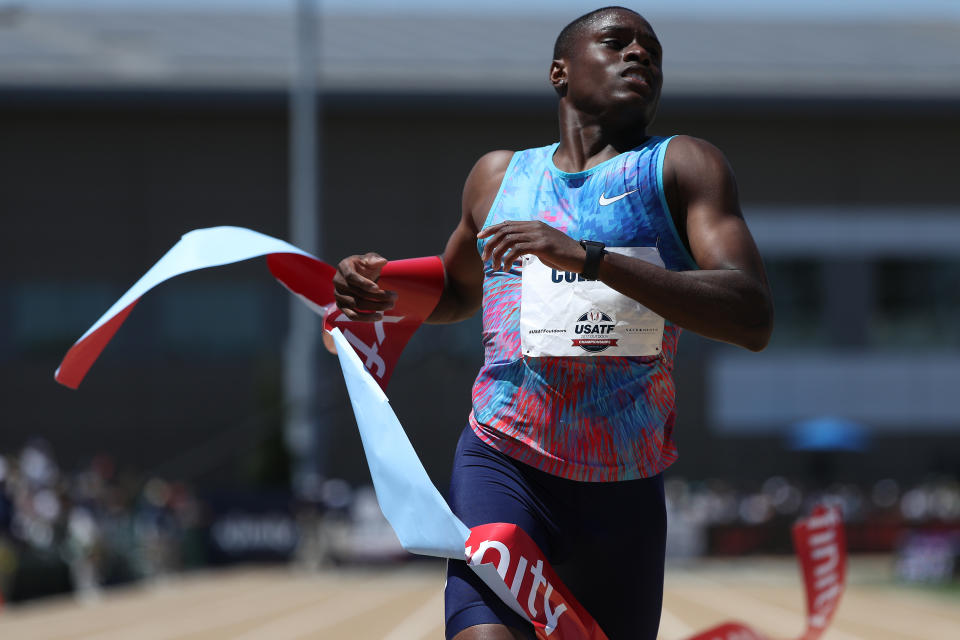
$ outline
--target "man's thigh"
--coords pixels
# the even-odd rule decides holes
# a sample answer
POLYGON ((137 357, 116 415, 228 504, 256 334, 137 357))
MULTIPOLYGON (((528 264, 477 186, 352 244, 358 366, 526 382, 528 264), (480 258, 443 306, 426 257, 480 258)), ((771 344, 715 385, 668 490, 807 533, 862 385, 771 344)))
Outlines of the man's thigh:
MULTIPOLYGON (((467 428, 458 443, 450 492, 450 506, 468 527, 495 522, 516 524, 534 540, 570 591, 612 640, 656 640, 662 597, 666 521, 662 477, 611 483, 581 483, 543 473, 490 449, 467 428)), ((480 633, 482 625, 501 625, 534 638, 532 626, 498 599, 464 562, 449 561, 446 592, 447 639, 471 627, 480 633)))
POLYGON ((576 511, 557 515, 559 525, 567 532, 566 539, 573 544, 565 559, 555 564, 554 569, 576 598, 598 623, 610 640, 656 640, 662 604, 666 531, 666 515, 662 476, 652 478, 611 483, 584 483, 576 487, 569 503, 576 505, 576 511))
MULTIPOLYGON (((481 442, 468 427, 461 436, 455 456, 449 496, 450 509, 469 527, 496 522, 515 524, 525 531, 548 557, 552 532, 519 464, 481 442)), ((448 560, 445 596, 447 638, 485 638, 492 633, 502 633, 511 628, 522 637, 534 638, 532 625, 502 602, 463 561, 448 560), (457 634, 471 629, 470 633, 461 637, 457 634), (473 637, 475 633, 487 634, 473 637)))
POLYGON ((502 625, 496 624, 480 624, 482 625, 472 626, 462 631, 455 636, 452 640, 527 640, 530 635, 515 629, 511 629, 502 625))

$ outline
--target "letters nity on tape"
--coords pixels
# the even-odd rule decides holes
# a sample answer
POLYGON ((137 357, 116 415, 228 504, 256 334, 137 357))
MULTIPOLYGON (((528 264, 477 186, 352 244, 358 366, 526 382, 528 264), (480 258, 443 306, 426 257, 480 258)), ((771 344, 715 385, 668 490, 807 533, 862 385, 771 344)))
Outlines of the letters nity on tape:
MULTIPOLYGON (((333 334, 381 508, 407 549, 422 554, 465 560, 504 602, 533 623, 538 638, 560 640, 606 640, 602 630, 559 579, 535 543, 514 524, 492 523, 469 529, 453 514, 431 482, 382 391, 407 341, 436 305, 443 288, 443 265, 437 256, 390 262, 381 270, 380 287, 399 292, 396 306, 380 323, 350 323, 333 305, 332 267, 283 241, 240 227, 219 227, 189 232, 140 279, 71 347, 54 376, 58 382, 75 389, 144 293, 164 281, 190 271, 266 256, 271 274, 309 306, 325 316, 325 327, 333 334)), ((793 535, 807 595, 807 628, 800 640, 818 640, 831 621, 845 585, 845 543, 839 509, 821 507, 794 527, 793 535)), ((601 327, 614 323, 615 329, 582 330, 579 335, 618 340, 620 310, 609 313, 590 300, 573 320, 601 327)), ((690 640, 767 640, 765 636, 739 622, 729 622, 693 636, 690 640)), ((572 344, 568 348, 578 355, 599 343, 572 344)), ((569 277, 541 266, 548 281, 569 277)), ((527 327, 550 327, 549 322, 528 322, 527 327)), ((659 335, 644 348, 659 347, 659 335)), ((648 261, 660 260, 647 251, 648 261)))
MULTIPOLYGON (((820 505, 815 508, 811 516, 800 521, 793 526, 792 535, 805 590, 807 610, 805 631, 797 640, 817 640, 826 630, 835 613, 846 584, 846 546, 841 514, 839 508, 820 505)), ((689 640, 769 640, 767 636, 740 622, 729 622, 692 636, 689 640)))
MULTIPOLYGON (((466 547, 466 556, 472 568, 488 562, 495 570, 495 574, 509 590, 493 589, 512 608, 532 622, 539 640, 607 640, 601 628, 559 579, 541 551, 529 536, 515 525, 494 523, 472 528, 466 547)), ((818 506, 810 517, 801 520, 794 525, 792 534, 805 589, 807 607, 806 630, 797 640, 817 640, 826 630, 835 613, 845 585, 846 571, 845 537, 839 508, 818 506)), ((768 636, 741 622, 726 622, 690 637, 686 640, 769 640, 768 636)))
POLYGON ((547 638, 587 640, 606 640, 606 636, 589 614, 576 600, 556 574, 535 542, 521 529, 514 524, 493 523, 474 527, 466 544, 465 555, 472 568, 491 563, 504 586, 509 585, 509 591, 497 593, 513 609, 532 622, 538 638, 547 638))

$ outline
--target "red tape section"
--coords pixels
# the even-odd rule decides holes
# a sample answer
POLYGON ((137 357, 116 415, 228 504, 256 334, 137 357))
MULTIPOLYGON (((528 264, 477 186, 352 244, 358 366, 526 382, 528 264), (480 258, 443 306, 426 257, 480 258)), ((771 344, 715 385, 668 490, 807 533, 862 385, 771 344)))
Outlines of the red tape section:
POLYGON ((334 306, 332 278, 335 272, 334 268, 316 259, 296 254, 277 253, 268 255, 267 262, 271 273, 290 290, 325 310, 325 329, 339 327, 364 364, 382 388, 386 388, 393 370, 411 336, 435 308, 444 288, 444 273, 442 261, 436 256, 387 262, 377 283, 382 289, 397 292, 398 296, 394 308, 384 313, 382 320, 374 323, 351 321, 334 306))
MULTIPOLYGON (((334 307, 332 279, 335 269, 317 259, 292 253, 275 253, 267 255, 268 268, 281 283, 325 314, 325 327, 338 326, 383 389, 386 385, 406 343, 436 306, 445 285, 442 261, 436 256, 388 262, 378 282, 383 289, 398 292, 397 305, 376 323, 351 322, 334 307)), ((474 527, 467 543, 467 554, 472 564, 481 564, 496 552, 496 570, 535 626, 539 638, 551 637, 557 640, 607 640, 599 626, 565 587, 534 542, 517 526, 499 523, 474 527)), ((793 534, 807 597, 807 630, 799 640, 818 640, 832 619, 845 586, 846 570, 845 538, 839 509, 819 506, 810 517, 795 524, 793 534)), ((84 376, 135 306, 135 301, 69 350, 57 373, 57 381, 76 390, 84 376)), ((738 622, 728 622, 694 636, 688 640, 766 640, 765 636, 738 622)))
POLYGON ((824 633, 835 614, 846 584, 846 542, 840 509, 821 506, 816 509, 811 517, 795 525, 793 529, 793 537, 804 581, 807 601, 807 630, 802 640, 816 640, 824 633))
MULTIPOLYGON (((811 516, 796 523, 791 531, 805 588, 807 611, 807 623, 806 630, 799 640, 817 640, 826 630, 835 613, 846 584, 846 546, 841 514, 838 508, 818 505, 811 516)), ((687 640, 769 640, 766 636, 739 622, 729 622, 695 635, 687 640)))
POLYGON ((492 523, 471 528, 471 534, 466 543, 466 556, 470 564, 477 565, 487 562, 495 561, 498 573, 534 626, 538 638, 551 638, 563 640, 607 640, 606 636, 589 614, 576 600, 556 574, 535 542, 517 525, 502 523, 492 523))
MULTIPOLYGON (((471 564, 494 563, 498 573, 534 626, 537 638, 543 640, 608 640, 596 622, 561 581, 533 540, 515 524, 494 523, 474 527, 466 544, 466 556, 471 564)), ((835 613, 846 582, 846 547, 840 509, 821 506, 816 507, 812 515, 794 525, 792 533, 805 589, 807 604, 807 629, 798 640, 817 640, 826 630, 835 613)), ((694 635, 686 640, 770 640, 767 636, 742 623, 727 622, 694 635)))
POLYGON ((68 351, 57 370, 55 374, 56 381, 72 389, 76 390, 93 364, 124 322, 139 300, 137 299, 98 328, 84 339, 74 344, 68 351))
MULTIPOLYGON (((442 261, 436 256, 395 261, 384 266, 379 282, 382 288, 398 292, 396 307, 385 314, 382 321, 374 323, 352 322, 335 308, 332 278, 336 270, 331 266, 317 259, 299 254, 278 252, 267 255, 267 264, 272 274, 291 291, 305 299, 315 310, 326 315, 326 328, 339 327, 380 385, 384 389, 403 349, 413 334, 435 307, 443 291, 444 275, 442 261)), ((139 297, 69 349, 55 375, 57 382, 76 390, 89 370, 138 302, 139 297)))

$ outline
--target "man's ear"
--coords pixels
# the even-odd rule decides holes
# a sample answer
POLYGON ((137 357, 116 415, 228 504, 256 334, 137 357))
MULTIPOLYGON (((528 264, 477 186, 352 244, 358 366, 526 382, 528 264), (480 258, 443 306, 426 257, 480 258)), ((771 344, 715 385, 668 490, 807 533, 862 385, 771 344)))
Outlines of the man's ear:
POLYGON ((558 95, 562 97, 566 94, 567 86, 567 71, 566 62, 562 59, 551 61, 549 73, 549 78, 551 83, 558 95))

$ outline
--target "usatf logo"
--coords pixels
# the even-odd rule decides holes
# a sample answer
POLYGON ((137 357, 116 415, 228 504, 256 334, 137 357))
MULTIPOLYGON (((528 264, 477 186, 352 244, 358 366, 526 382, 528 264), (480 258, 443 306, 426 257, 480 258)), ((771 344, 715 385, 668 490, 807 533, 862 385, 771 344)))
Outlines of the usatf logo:
POLYGON ((609 337, 616 325, 612 318, 605 313, 597 309, 592 309, 578 318, 574 328, 576 334, 584 337, 572 339, 572 346, 577 346, 591 353, 601 352, 612 346, 617 346, 618 339, 609 337))

